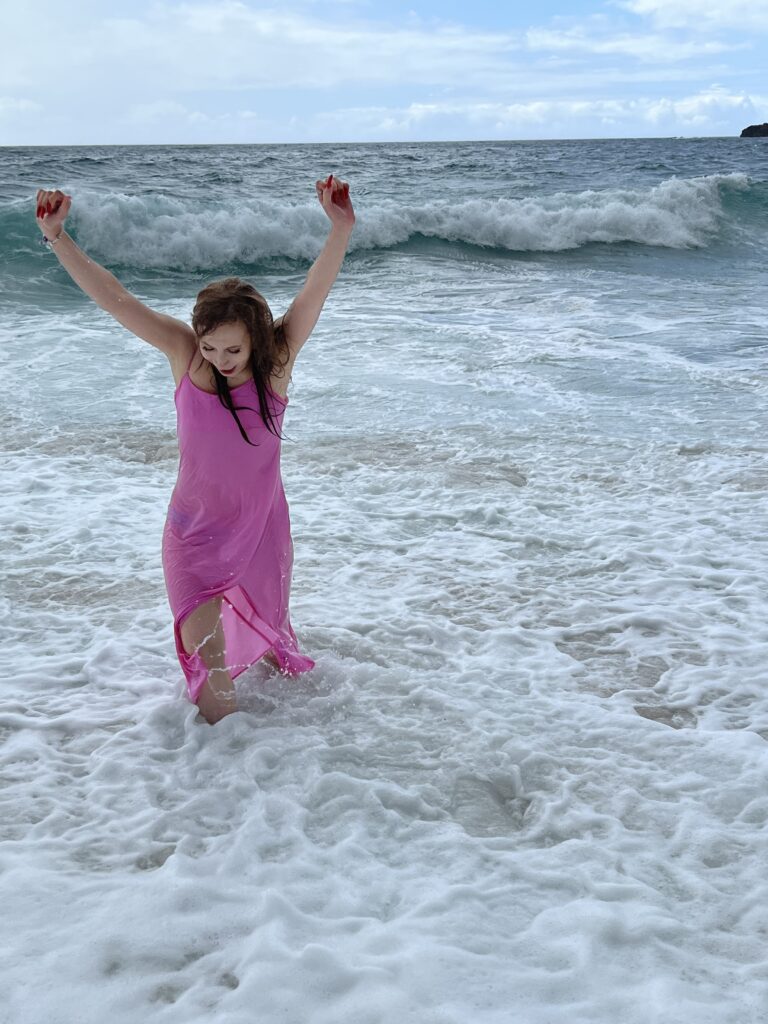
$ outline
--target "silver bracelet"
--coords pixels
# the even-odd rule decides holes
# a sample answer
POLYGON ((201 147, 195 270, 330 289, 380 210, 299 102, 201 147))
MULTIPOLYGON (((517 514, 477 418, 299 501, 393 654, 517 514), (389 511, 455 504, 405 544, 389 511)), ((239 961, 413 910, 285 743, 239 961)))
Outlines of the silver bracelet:
POLYGON ((63 228, 57 237, 49 239, 47 236, 43 235, 41 244, 51 247, 58 243, 63 233, 63 228))

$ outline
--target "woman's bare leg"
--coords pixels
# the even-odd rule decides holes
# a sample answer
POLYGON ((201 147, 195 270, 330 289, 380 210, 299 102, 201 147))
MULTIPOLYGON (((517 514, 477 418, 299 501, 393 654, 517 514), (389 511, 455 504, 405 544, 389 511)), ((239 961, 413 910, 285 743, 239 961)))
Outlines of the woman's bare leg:
POLYGON ((181 638, 186 653, 199 655, 208 669, 208 677, 200 692, 197 702, 200 711, 210 724, 214 724, 222 718, 238 710, 235 687, 225 664, 225 640, 221 616, 221 596, 199 606, 185 619, 181 627, 181 638))

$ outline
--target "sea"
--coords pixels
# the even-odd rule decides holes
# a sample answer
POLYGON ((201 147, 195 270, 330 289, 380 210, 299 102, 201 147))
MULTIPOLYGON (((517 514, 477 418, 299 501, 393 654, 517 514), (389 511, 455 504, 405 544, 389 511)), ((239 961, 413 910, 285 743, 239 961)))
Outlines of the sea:
POLYGON ((2 1024, 756 1024, 768 1020, 768 290, 768 139, 676 139, 315 145, 0 148, 0 349, 5 382, 1 420, 2 634, 0 681, 0 942, 3 958, 2 1024), (261 664, 237 679, 242 711, 208 727, 185 697, 161 568, 161 533, 178 466, 172 378, 164 355, 125 331, 83 293, 39 239, 35 191, 59 188, 74 197, 66 229, 86 252, 151 308, 186 321, 203 284, 233 274, 253 282, 278 316, 291 305, 329 231, 314 184, 331 173, 349 182, 357 220, 343 268, 292 374, 281 461, 295 548, 290 617, 313 671, 292 680, 261 664))

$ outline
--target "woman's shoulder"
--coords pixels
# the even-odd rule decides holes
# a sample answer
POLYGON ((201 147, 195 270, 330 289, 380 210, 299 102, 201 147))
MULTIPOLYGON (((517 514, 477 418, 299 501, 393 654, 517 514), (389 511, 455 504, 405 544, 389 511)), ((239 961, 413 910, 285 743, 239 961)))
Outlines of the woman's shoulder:
MULTIPOLYGON (((177 389, 185 375, 188 375, 193 385, 199 390, 215 395, 217 392, 214 381, 206 360, 202 356, 196 347, 177 376, 177 368, 174 366, 174 378, 177 389)), ((283 373, 282 377, 272 373, 266 381, 268 387, 281 398, 287 399, 287 390, 291 378, 283 373)))

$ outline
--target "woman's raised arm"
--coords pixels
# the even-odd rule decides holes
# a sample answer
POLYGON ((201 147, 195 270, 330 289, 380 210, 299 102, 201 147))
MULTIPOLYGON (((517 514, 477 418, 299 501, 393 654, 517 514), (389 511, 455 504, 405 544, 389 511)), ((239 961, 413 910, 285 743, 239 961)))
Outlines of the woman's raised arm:
POLYGON ((319 200, 332 225, 330 232, 323 249, 309 270, 305 283, 286 313, 284 319, 286 337, 291 354, 291 366, 299 350, 309 337, 317 322, 326 299, 341 267, 355 221, 355 214, 350 200, 348 183, 335 179, 332 175, 326 181, 316 181, 316 192, 319 200))
POLYGON ((195 343, 195 333, 189 325, 168 315, 156 312, 139 301, 111 273, 88 257, 64 231, 64 223, 71 207, 72 198, 60 191, 39 190, 37 194, 37 224, 62 265, 80 288, 97 304, 136 336, 164 352, 171 362, 182 361, 188 356, 195 343))

